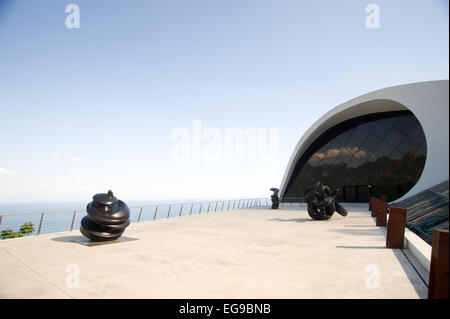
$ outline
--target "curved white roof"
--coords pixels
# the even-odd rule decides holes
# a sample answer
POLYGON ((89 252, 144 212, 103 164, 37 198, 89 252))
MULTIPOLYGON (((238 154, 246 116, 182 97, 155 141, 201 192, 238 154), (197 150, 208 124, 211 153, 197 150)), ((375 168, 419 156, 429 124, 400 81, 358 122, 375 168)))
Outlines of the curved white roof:
POLYGON ((410 110, 416 117, 421 124, 425 134, 427 145, 427 156, 425 166, 418 183, 406 194, 402 198, 408 197, 414 194, 439 183, 449 178, 449 80, 422 82, 390 87, 368 93, 348 101, 335 107, 324 115, 307 130, 298 143, 288 163, 280 188, 280 197, 283 197, 288 182, 291 177, 294 167, 298 160, 316 138, 330 128, 344 121, 357 117, 369 114, 401 110, 410 110))

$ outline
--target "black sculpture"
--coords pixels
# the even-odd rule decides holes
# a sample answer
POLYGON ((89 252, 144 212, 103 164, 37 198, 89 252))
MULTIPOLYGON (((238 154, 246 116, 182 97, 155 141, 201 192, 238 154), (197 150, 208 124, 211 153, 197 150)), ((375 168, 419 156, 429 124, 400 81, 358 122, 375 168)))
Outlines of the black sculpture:
POLYGON ((88 204, 86 208, 88 215, 81 220, 80 232, 85 236, 93 241, 111 241, 119 238, 130 223, 129 218, 130 214, 128 206, 122 201, 113 196, 113 193, 110 189, 107 194, 103 193, 97 194, 93 196, 93 201, 88 204))
POLYGON ((325 220, 329 219, 333 215, 335 211, 344 217, 348 215, 347 210, 339 203, 335 199, 335 194, 332 194, 330 187, 323 185, 318 181, 315 186, 308 188, 305 192, 305 201, 308 205, 308 213, 310 217, 316 220, 325 220))
POLYGON ((277 188, 271 188, 270 190, 274 192, 273 195, 271 195, 272 206, 271 209, 278 209, 279 205, 279 199, 278 195, 279 189, 277 188))

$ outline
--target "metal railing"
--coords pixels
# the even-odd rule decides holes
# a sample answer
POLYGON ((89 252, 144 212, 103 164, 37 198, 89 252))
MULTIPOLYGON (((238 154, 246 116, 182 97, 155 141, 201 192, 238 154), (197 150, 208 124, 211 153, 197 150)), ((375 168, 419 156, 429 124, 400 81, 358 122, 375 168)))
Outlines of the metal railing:
MULTIPOLYGON (((270 206, 271 202, 268 198, 251 198, 247 199, 239 199, 196 202, 149 205, 145 206, 134 206, 130 207, 130 221, 133 222, 149 221, 166 218, 188 216, 223 211, 254 207, 265 207, 270 206)), ((14 231, 19 229, 25 223, 31 223, 37 227, 29 235, 36 235, 54 233, 59 232, 72 231, 79 228, 81 220, 87 213, 85 209, 80 210, 66 210, 39 212, 31 212, 4 214, 0 214, 0 232, 7 229, 14 231)))
POLYGON ((304 203, 304 197, 285 197, 281 199, 280 204, 281 206, 286 205, 284 206, 289 205, 294 206, 294 204, 300 204, 304 203))

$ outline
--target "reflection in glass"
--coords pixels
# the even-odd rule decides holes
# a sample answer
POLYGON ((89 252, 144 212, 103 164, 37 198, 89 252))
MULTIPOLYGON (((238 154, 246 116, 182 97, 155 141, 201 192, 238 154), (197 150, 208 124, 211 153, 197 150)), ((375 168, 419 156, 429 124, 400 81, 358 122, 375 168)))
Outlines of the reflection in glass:
POLYGON ((378 198, 385 194, 389 202, 401 197, 416 184, 424 168, 426 156, 426 140, 421 126, 413 114, 407 111, 379 113, 350 120, 333 127, 316 140, 298 161, 283 197, 303 197, 304 190, 319 180, 323 183, 337 190, 337 201, 367 202, 371 192, 378 198))

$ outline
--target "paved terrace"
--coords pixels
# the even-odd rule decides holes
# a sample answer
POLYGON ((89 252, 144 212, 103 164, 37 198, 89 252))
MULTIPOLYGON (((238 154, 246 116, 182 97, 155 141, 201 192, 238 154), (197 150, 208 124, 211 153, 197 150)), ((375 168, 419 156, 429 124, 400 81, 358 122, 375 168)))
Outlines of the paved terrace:
POLYGON ((336 214, 328 221, 314 221, 308 216, 304 206, 282 208, 278 210, 255 208, 221 212, 131 224, 118 242, 90 246, 79 231, 0 241, 0 298, 426 298, 427 288, 406 257, 403 251, 385 248, 385 230, 376 226, 365 205, 346 205, 350 214, 345 218, 336 214), (65 286, 75 272, 66 272, 66 266, 75 263, 79 269, 80 287, 76 288, 65 286), (379 273, 379 286, 376 288, 376 277, 379 273))

